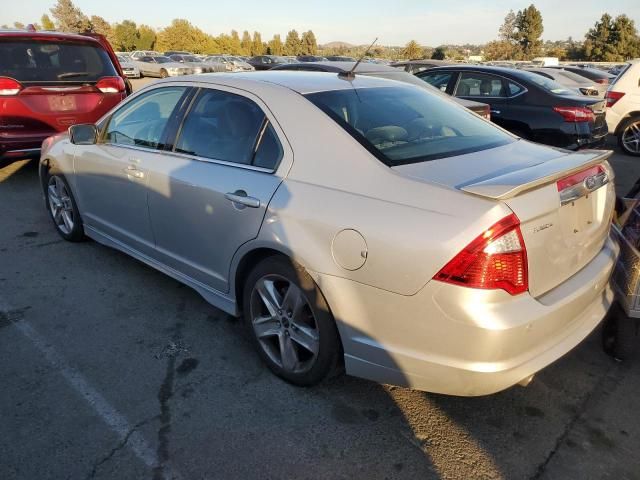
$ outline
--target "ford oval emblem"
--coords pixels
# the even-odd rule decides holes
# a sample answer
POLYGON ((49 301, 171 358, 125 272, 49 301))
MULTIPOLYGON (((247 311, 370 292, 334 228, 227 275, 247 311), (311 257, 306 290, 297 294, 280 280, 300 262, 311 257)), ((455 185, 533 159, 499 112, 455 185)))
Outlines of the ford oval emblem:
POLYGON ((596 177, 594 176, 589 176, 584 179, 584 187, 590 191, 596 188, 596 177))

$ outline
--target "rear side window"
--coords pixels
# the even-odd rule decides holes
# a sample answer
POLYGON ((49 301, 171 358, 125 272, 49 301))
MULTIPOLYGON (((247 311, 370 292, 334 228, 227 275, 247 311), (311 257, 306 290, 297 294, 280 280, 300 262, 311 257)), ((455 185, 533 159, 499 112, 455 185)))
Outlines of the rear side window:
POLYGON ((234 163, 274 169, 282 155, 282 148, 262 109, 253 101, 245 97, 227 92, 211 89, 207 89, 202 92, 195 101, 185 119, 175 148, 177 152, 234 163))
POLYGON ((501 78, 491 75, 473 72, 462 72, 454 95, 457 96, 490 97, 505 97, 506 93, 501 78))
POLYGON ((442 91, 442 92, 446 92, 448 84, 450 83, 453 74, 450 72, 431 72, 433 73, 422 74, 418 74, 418 77, 425 81, 434 87, 442 91))
POLYGON ((104 77, 118 75, 106 51, 100 47, 86 43, 76 43, 14 39, 8 40, 0 40, 0 71, 3 76, 7 76, 26 84, 37 82, 55 83, 70 82, 95 82, 104 77))
POLYGON ((156 89, 137 97, 126 104, 113 114, 106 129, 103 142, 113 144, 125 146, 137 146, 155 149, 161 148, 162 137, 171 115, 181 98, 186 93, 186 87, 168 87, 156 89))
POLYGON ((488 122, 482 120, 462 106, 457 106, 437 93, 411 86, 396 87, 356 88, 307 94, 307 98, 341 126, 380 160, 390 166, 438 159, 487 149, 513 142, 513 138, 488 122))

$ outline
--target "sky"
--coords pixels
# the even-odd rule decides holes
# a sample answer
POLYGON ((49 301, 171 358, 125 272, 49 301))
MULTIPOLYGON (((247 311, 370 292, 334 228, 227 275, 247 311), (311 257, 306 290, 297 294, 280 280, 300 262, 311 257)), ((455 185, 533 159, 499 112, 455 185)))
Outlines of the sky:
MULTIPOLYGON (((497 37, 497 31, 509 9, 516 11, 527 7, 532 1, 480 0, 443 1, 439 0, 325 0, 321 1, 247 0, 226 1, 206 0, 183 0, 179 2, 163 0, 74 0, 75 4, 87 15, 100 15, 110 22, 117 22, 128 19, 157 28, 165 27, 174 18, 185 18, 206 32, 215 35, 235 29, 241 33, 245 30, 261 32, 263 40, 268 40, 276 33, 281 33, 283 40, 288 30, 295 29, 299 32, 313 30, 319 43, 342 41, 355 44, 368 44, 377 36, 379 45, 403 45, 412 39, 423 45, 436 46, 442 44, 484 43, 497 37)), ((560 40, 571 36, 575 39, 582 39, 587 31, 605 11, 614 16, 625 13, 640 27, 640 0, 536 0, 535 5, 541 11, 544 23, 543 40, 560 40)), ((36 21, 53 6, 55 0, 0 0, 0 24, 12 24, 16 20, 26 24, 36 21)))

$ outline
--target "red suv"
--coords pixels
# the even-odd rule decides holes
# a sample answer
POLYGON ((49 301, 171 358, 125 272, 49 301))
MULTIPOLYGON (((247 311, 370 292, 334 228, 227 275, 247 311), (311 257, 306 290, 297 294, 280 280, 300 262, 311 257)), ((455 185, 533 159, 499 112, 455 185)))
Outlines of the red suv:
POLYGON ((130 89, 111 46, 102 36, 12 30, 0 32, 0 160, 6 160, 39 156, 41 144, 45 138, 67 129, 70 125, 82 123, 93 123, 127 96, 130 89))

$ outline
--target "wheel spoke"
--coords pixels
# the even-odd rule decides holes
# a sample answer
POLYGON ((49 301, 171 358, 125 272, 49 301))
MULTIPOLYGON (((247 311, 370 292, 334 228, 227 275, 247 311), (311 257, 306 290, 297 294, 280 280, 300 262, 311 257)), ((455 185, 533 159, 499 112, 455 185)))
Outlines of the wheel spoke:
POLYGON ((288 371, 294 371, 298 364, 298 360, 297 353, 290 337, 286 335, 280 335, 279 342, 281 357, 282 368, 288 371))
POLYGON ((262 301, 268 310, 271 316, 274 317, 278 314, 277 313, 281 308, 281 300, 279 295, 275 288, 274 282, 270 280, 261 280, 258 285, 257 289, 262 301))
POLYGON ((55 187, 54 185, 49 185, 48 190, 48 192, 50 204, 54 204, 51 206, 59 206, 61 202, 55 187))
POLYGON ((254 320, 253 324, 255 333, 258 338, 263 338, 271 336, 275 336, 279 334, 281 330, 279 322, 270 316, 264 316, 254 320))
POLYGON ((293 328, 291 330, 291 339, 296 343, 315 355, 318 353, 319 347, 319 341, 318 332, 314 329, 294 323, 293 328))
POLYGON ((282 307, 287 313, 291 313, 290 317, 293 319, 297 318, 301 310, 304 305, 304 299, 300 290, 297 286, 290 282, 286 293, 282 302, 282 307))
POLYGON ((73 227, 73 222, 72 220, 69 212, 65 210, 61 210, 61 216, 65 226, 68 230, 70 232, 72 231, 73 227))

